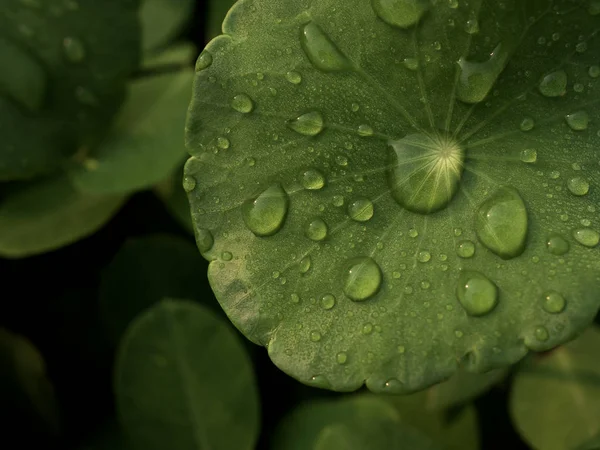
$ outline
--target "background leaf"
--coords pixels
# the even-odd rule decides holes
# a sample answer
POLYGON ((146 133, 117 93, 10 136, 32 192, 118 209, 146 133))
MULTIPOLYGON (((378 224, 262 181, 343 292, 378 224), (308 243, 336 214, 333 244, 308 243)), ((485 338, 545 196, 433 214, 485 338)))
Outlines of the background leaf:
POLYGON ((236 0, 209 0, 208 4, 207 25, 207 40, 210 40, 222 33, 222 24, 227 13, 231 8, 235 4, 236 0))
POLYGON ((259 401, 251 363, 240 340, 229 326, 207 309, 189 302, 165 300, 143 313, 129 328, 121 344, 116 369, 115 386, 119 419, 135 446, 148 450, 169 448, 175 450, 241 450, 254 448, 259 430, 259 401))
POLYGON ((183 187, 183 163, 175 170, 171 176, 155 186, 154 192, 164 203, 167 209, 171 214, 183 228, 193 235, 194 231, 191 216, 189 201, 186 193, 183 187))
POLYGON ((142 37, 143 47, 145 51, 150 51, 166 45, 170 41, 177 37, 189 20, 192 15, 195 6, 193 0, 142 0, 142 4, 140 14, 142 25, 142 37))
POLYGON ((598 357, 598 349, 600 345, 600 330, 594 326, 587 330, 576 340, 555 350, 546 356, 541 357, 530 366, 517 373, 510 395, 510 409, 515 426, 526 441, 539 450, 557 450, 574 449, 597 437, 600 432, 600 361, 598 357))

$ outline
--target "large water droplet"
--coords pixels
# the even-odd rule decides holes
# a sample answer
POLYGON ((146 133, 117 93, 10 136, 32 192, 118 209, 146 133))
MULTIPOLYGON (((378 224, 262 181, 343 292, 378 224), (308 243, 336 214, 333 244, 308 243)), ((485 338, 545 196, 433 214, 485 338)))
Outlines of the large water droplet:
POLYGON ((459 82, 457 89, 457 98, 466 103, 472 104, 481 102, 486 98, 494 85, 498 77, 504 69, 509 59, 509 54, 500 43, 491 54, 487 62, 474 62, 468 61, 462 56, 458 62, 461 72, 459 82))
POLYGON ((344 280, 343 289, 346 296, 354 301, 364 301, 374 296, 379 291, 382 281, 382 273, 378 264, 371 257, 356 257, 348 261, 345 266, 343 276, 344 280))
POLYGON ((538 88, 541 94, 547 97, 558 97, 563 96, 566 92, 568 81, 567 73, 563 70, 558 70, 547 75, 543 77, 539 84, 538 88))
POLYGON ((548 239, 546 244, 549 252, 554 255, 560 256, 566 254, 570 248, 570 244, 561 236, 557 234, 552 234, 548 239))
POLYGON ((256 198, 246 201, 242 206, 242 217, 247 227, 257 236, 271 236, 280 230, 285 220, 288 210, 289 200, 287 194, 280 184, 274 184, 267 189, 256 198))
POLYGON ((565 309, 566 305, 566 301, 563 296, 559 293, 555 291, 549 291, 544 294, 543 299, 543 309, 547 312, 553 314, 561 313, 565 309))
POLYGON ((213 247, 214 243, 214 238, 211 232, 207 229, 200 229, 196 230, 195 237, 197 245, 201 253, 207 252, 213 247))
POLYGON ((407 28, 417 24, 430 7, 430 2, 423 0, 371 0, 372 7, 378 16, 385 22, 393 26, 401 28, 407 28))
POLYGON ((303 27, 301 37, 301 44, 304 51, 311 63, 318 69, 326 72, 347 70, 351 68, 349 61, 323 31, 319 26, 312 22, 310 22, 303 27))
POLYGON ((478 272, 472 271, 465 271, 460 275, 456 293, 459 301, 467 313, 472 316, 482 316, 487 314, 494 309, 498 301, 498 287, 484 275, 478 272))
POLYGON ((63 50, 67 59, 71 62, 76 63, 82 62, 86 56, 86 52, 84 44, 80 40, 72 37, 68 37, 63 40, 63 50))
POLYGON ((565 119, 570 128, 575 131, 582 131, 587 129, 590 121, 588 113, 585 111, 577 111, 573 113, 566 115, 565 119))
POLYGON ((332 309, 335 305, 336 301, 336 297, 331 294, 325 294, 321 299, 321 304, 324 309, 328 310, 332 309))
POLYGON ((328 228, 326 223, 321 219, 313 219, 307 226, 305 230, 305 235, 310 239, 314 241, 320 241, 324 240, 327 236, 328 232, 328 228))
POLYGON ((567 182, 568 189, 571 193, 577 196, 583 196, 589 193, 590 186, 587 180, 580 177, 575 177, 571 179, 567 182))
POLYGON ((429 136, 421 134, 414 134, 397 141, 390 142, 388 179, 394 199, 403 207, 411 211, 424 214, 437 211, 447 206, 458 190, 460 180, 462 175, 465 155, 463 150, 457 143, 450 139, 442 136, 429 136))
POLYGON ((200 55, 197 60, 195 68, 196 72, 199 72, 206 69, 212 65, 213 59, 212 54, 206 50, 204 50, 200 55))
POLYGON ((244 94, 239 94, 234 97, 231 104, 232 108, 238 112, 246 114, 251 112, 254 108, 254 104, 252 100, 248 95, 244 94))
POLYGON ((315 136, 322 132, 324 128, 324 120, 322 114, 317 111, 311 111, 287 122, 287 124, 291 129, 300 134, 307 136, 315 136))
POLYGON ((574 231, 573 235, 576 240, 581 244, 587 247, 593 248, 593 247, 597 246, 600 241, 600 235, 597 231, 587 228, 583 228, 574 231))
POLYGON ((462 258, 472 258, 475 253, 475 245, 472 241, 468 240, 463 240, 458 243, 457 248, 457 255, 462 258))
POLYGON ((478 238, 488 249, 504 259, 509 259, 518 256, 524 251, 528 227, 528 220, 526 207, 520 195, 515 189, 504 186, 499 189, 479 207, 476 215, 475 226, 478 238))
POLYGON ((325 185, 325 178, 323 174, 319 171, 315 169, 308 169, 302 173, 302 184, 305 189, 312 190, 318 190, 322 189, 325 185))
POLYGON ((359 198, 361 199, 357 199, 350 204, 348 208, 348 213, 353 220, 360 222, 365 222, 369 220, 373 217, 374 211, 374 207, 372 202, 368 199, 364 198, 359 198))

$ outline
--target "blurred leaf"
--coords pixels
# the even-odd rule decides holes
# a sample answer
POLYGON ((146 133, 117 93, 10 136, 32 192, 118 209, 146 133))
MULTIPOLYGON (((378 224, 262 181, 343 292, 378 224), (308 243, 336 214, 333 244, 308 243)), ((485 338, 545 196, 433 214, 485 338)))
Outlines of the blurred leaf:
POLYGON ((12 192, 0 202, 0 255, 9 258, 21 258, 54 250, 72 243, 94 233, 113 217, 125 202, 126 197, 120 195, 104 196, 77 193, 66 177, 60 177, 41 180, 24 186, 16 192, 12 192))
POLYGON ((99 293, 100 314, 108 335, 114 342, 118 342, 128 325, 139 313, 166 297, 192 299, 207 304, 211 302, 220 310, 208 286, 200 283, 206 264, 192 243, 176 236, 164 235, 152 235, 127 240, 102 275, 99 293))
POLYGON ((109 423, 91 437, 86 444, 81 447, 81 450, 126 450, 130 448, 129 442, 117 423, 111 420, 109 423))
POLYGON ((53 387, 47 377, 46 372, 46 366, 42 356, 30 341, 5 329, 0 328, 0 409, 7 409, 0 414, 3 418, 5 412, 13 417, 17 410, 25 411, 35 416, 37 421, 41 422, 44 429, 55 434, 59 433, 60 423, 60 414, 53 387))
POLYGON ((158 47, 163 46, 176 37, 192 16, 195 3, 193 0, 142 0, 142 6, 140 12, 141 21, 142 23, 143 47, 145 51, 153 50, 158 47))
POLYGON ((193 235, 194 233, 191 216, 190 205, 185 191, 182 186, 183 180, 183 164, 173 172, 173 175, 155 186, 154 192, 164 203, 167 209, 170 213, 180 224, 184 228, 193 235))
POLYGON ((577 339, 536 360, 534 364, 526 367, 516 375, 510 395, 510 408, 513 421, 520 434, 530 445, 539 450, 558 450, 573 449, 597 437, 600 432, 600 360, 599 356, 600 340, 600 328, 593 326, 587 330, 577 339))
POLYGON ((207 39, 210 40, 219 35, 222 34, 222 24, 230 8, 235 4, 236 0, 209 0, 208 5, 208 12, 206 24, 207 34, 207 39))
POLYGON ((128 329, 121 343, 117 359, 115 384, 118 415, 123 428, 137 448, 148 450, 242 450, 254 448, 259 432, 259 399, 251 363, 238 336, 230 326, 207 309, 187 301, 164 300, 139 316, 128 329))
POLYGON ((433 386, 428 389, 426 399, 428 410, 443 410, 466 403, 484 393, 496 384, 502 381, 508 375, 508 369, 497 369, 482 374, 470 372, 461 368, 448 380, 433 386))
POLYGON ((347 449, 358 450, 383 450, 406 449, 417 450, 438 448, 426 435, 422 435, 402 422, 400 416, 394 408, 382 398, 371 395, 355 395, 330 400, 310 402, 299 406, 284 418, 278 427, 272 445, 273 450, 347 449))
POLYGON ((599 433, 589 440, 589 441, 577 448, 577 450, 600 450, 600 433, 599 433))
POLYGON ((0 146, 0 180, 24 179, 56 170, 81 148, 93 146, 105 132, 122 102, 126 81, 139 66, 140 46, 140 32, 137 0, 122 0, 102 1, 94 0, 60 1, 2 0, 0 53, 5 69, 0 71, 0 132, 2 139, 0 146))
POLYGON ((99 194, 127 193, 148 188, 165 178, 178 165, 185 154, 184 133, 186 113, 191 94, 194 71, 190 63, 196 51, 192 45, 187 44, 170 49, 162 59, 177 61, 183 67, 189 67, 173 73, 166 73, 136 80, 130 84, 128 99, 120 113, 113 128, 92 157, 87 157, 72 169, 70 174, 75 186, 83 192, 99 194))

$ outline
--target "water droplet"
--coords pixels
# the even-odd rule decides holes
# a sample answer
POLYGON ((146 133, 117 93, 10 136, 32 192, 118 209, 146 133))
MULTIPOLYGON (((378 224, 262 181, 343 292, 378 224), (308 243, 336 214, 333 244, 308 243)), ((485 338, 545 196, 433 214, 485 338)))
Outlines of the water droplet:
POLYGON ((457 255, 462 258, 470 258, 474 256, 475 252, 475 245, 472 241, 468 240, 463 240, 458 243, 457 248, 457 255))
POLYGON ((373 217, 374 211, 374 207, 372 202, 368 199, 364 198, 360 198, 352 202, 348 207, 348 213, 351 218, 356 221, 361 222, 365 222, 369 220, 373 217))
POLYGON ((544 342, 548 340, 549 336, 548 330, 545 327, 541 326, 537 327, 534 331, 535 338, 539 341, 544 342))
POLYGON ((486 315, 494 309, 498 301, 498 290, 496 285, 481 273, 473 271, 465 271, 460 275, 456 293, 459 301, 467 313, 472 316, 479 316, 486 315))
POLYGON ((526 207, 519 193, 513 188, 504 186, 499 189, 480 206, 477 212, 475 226, 478 238, 488 249, 504 259, 509 259, 518 256, 524 251, 528 227, 528 220, 526 207))
POLYGON ((312 342, 319 342, 321 339, 321 333, 317 331, 312 331, 310 334, 310 338, 312 342))
POLYGON ((324 240, 327 236, 328 230, 327 224, 321 219, 313 219, 307 226, 305 230, 305 236, 314 241, 320 241, 324 240))
POLYGON ((252 100, 248 95, 244 94, 239 94, 234 97, 231 104, 232 108, 238 112, 246 114, 251 112, 254 108, 254 104, 252 100))
POLYGON ((566 121, 570 128, 575 131, 582 131, 587 129, 590 121, 588 113, 585 111, 578 111, 571 114, 565 116, 566 121))
POLYGON ((373 326, 371 323, 367 323, 365 324, 364 324, 361 330, 362 334, 367 335, 371 334, 373 330, 373 326))
POLYGON ((302 184, 305 189, 312 190, 318 190, 322 189, 325 185, 325 178, 322 173, 315 169, 309 169, 304 171, 302 175, 302 184))
POLYGON ((301 44, 304 51, 311 63, 318 69, 326 72, 347 70, 351 68, 349 61, 323 31, 320 27, 312 21, 304 26, 301 36, 301 44))
POLYGON ((373 135, 374 131, 372 127, 368 125, 364 124, 363 124, 358 127, 358 134, 363 137, 368 137, 373 135))
POLYGON ((299 264, 299 269, 300 273, 304 274, 308 272, 310 270, 312 262, 310 256, 305 256, 307 257, 302 258, 299 264))
POLYGON ((276 233, 280 230, 284 223, 288 210, 289 199, 286 193, 280 184, 274 184, 267 189, 257 197, 246 201, 242 206, 242 217, 247 227, 257 236, 261 237, 270 236, 276 233))
POLYGON ((418 237, 419 234, 417 230, 413 228, 411 228, 408 233, 409 235, 409 237, 414 238, 418 237))
POLYGON ((338 364, 342 365, 346 364, 348 357, 346 352, 339 352, 336 356, 336 360, 338 364))
POLYGON ((221 257, 223 261, 231 261, 233 258, 233 256, 231 252, 225 251, 223 253, 222 251, 221 257))
POLYGON ((425 214, 440 210, 447 206, 458 190, 460 180, 462 176, 465 154, 463 149, 452 139, 439 136, 429 136, 421 134, 414 134, 397 141, 390 141, 388 181, 391 187, 392 196, 403 207, 413 212, 425 214))
POLYGON ((213 247, 214 243, 214 238, 212 234, 209 230, 205 229, 198 229, 195 234, 195 239, 198 247, 201 253, 205 253, 209 251, 213 247))
POLYGON ((590 186, 587 180, 580 177, 576 177, 571 179, 566 183, 570 192, 574 195, 579 196, 583 196, 589 193, 590 186))
POLYGON ((378 264, 371 257, 357 257, 347 261, 344 270, 344 282, 343 289, 346 296, 354 301, 364 301, 374 296, 379 291, 382 281, 382 273, 378 264))
POLYGON ((230 142, 227 138, 221 137, 220 136, 217 140, 217 146, 221 149, 228 149, 230 146, 230 142))
POLYGON ((525 163, 531 164, 536 162, 537 160, 537 151, 534 149, 524 149, 523 151, 522 149, 520 156, 520 160, 525 163))
POLYGON ((576 240, 582 245, 592 248, 597 246, 600 241, 600 234, 596 231, 588 228, 579 229, 574 231, 573 235, 576 240))
POLYGON ((291 299, 292 303, 297 304, 300 302, 300 298, 297 294, 293 293, 292 295, 291 293, 291 299))
POLYGON ((195 189, 196 185, 196 181, 193 177, 189 176, 185 176, 183 180, 183 187, 186 192, 191 192, 195 189))
POLYGON ((417 256, 418 261, 422 263, 426 263, 430 261, 431 259, 431 254, 427 251, 420 251, 417 256))
POLYGON ((286 79, 291 83, 296 85, 301 83, 302 81, 302 77, 300 73, 295 71, 290 71, 286 73, 286 79))
POLYGON ((340 207, 344 205, 344 198, 343 196, 335 195, 332 200, 332 204, 337 207, 340 207))
POLYGON ((404 64, 409 70, 413 70, 414 71, 418 69, 419 65, 418 60, 415 58, 405 58, 404 60, 404 64))
POLYGON ((204 50, 197 59, 195 68, 196 72, 201 72, 201 71, 206 69, 212 65, 213 59, 212 54, 206 50, 204 50))
POLYGON ((566 92, 568 81, 567 73, 563 70, 558 70, 543 77, 538 86, 538 88, 541 94, 547 97, 558 97, 563 96, 566 92))
POLYGON ((86 56, 86 52, 84 44, 80 40, 76 38, 70 37, 66 37, 63 41, 63 50, 66 57, 70 62, 74 63, 78 63, 83 61, 86 56))
POLYGON ((523 119, 520 125, 520 129, 523 131, 531 131, 535 126, 535 121, 531 118, 528 117, 523 119))
POLYGON ((321 113, 316 111, 312 111, 302 115, 293 120, 289 120, 287 124, 291 129, 300 134, 307 136, 315 136, 322 132, 324 128, 324 121, 323 117, 321 113))
POLYGON ((429 2, 425 0, 371 0, 371 4, 374 11, 382 20, 390 25, 402 28, 407 28, 417 24, 430 7, 429 2))
POLYGON ((553 314, 561 313, 565 309, 566 305, 566 301, 563 296, 559 293, 555 291, 549 291, 544 294, 543 299, 543 309, 547 312, 553 314))
POLYGON ((546 243, 549 252, 554 255, 560 256, 566 254, 570 248, 570 244, 561 236, 557 234, 552 234, 548 239, 546 243))
POLYGON ((478 33, 480 29, 478 20, 475 18, 467 20, 467 21, 465 25, 465 31, 469 34, 476 34, 478 33))
POLYGON ((335 305, 336 301, 336 297, 331 294, 325 294, 321 299, 321 304, 324 309, 328 310, 332 309, 335 305))
POLYGON ((588 72, 589 76, 593 78, 597 78, 600 77, 600 66, 596 65, 594 65, 590 67, 588 72))
POLYGON ((459 82, 457 89, 457 98, 463 102, 470 104, 479 103, 485 99, 494 85, 498 77, 504 69, 509 59, 509 53, 503 49, 502 44, 499 44, 490 55, 490 58, 484 62, 471 62, 462 57, 458 61, 461 71, 459 82))

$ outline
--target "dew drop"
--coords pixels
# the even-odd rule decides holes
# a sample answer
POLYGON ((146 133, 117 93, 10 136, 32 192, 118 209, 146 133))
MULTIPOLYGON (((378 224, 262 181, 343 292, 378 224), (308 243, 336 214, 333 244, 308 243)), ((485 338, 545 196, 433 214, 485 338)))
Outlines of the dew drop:
POLYGON ((426 263, 430 261, 431 260, 431 256, 430 252, 426 251, 420 251, 417 256, 418 261, 422 263, 426 263))
POLYGON ((331 294, 325 294, 321 299, 321 305, 325 310, 329 310, 333 308, 335 306, 336 300, 335 296, 331 294))
POLYGON ((318 190, 322 189, 325 185, 325 178, 323 174, 319 171, 315 169, 308 169, 302 173, 302 184, 305 189, 312 190, 318 190))
POLYGON ((587 129, 590 121, 588 113, 584 111, 578 111, 571 114, 566 115, 565 119, 570 128, 575 131, 582 131, 587 129))
POLYGON ((482 316, 491 312, 497 304, 498 300, 498 290, 496 285, 481 273, 473 271, 465 271, 460 275, 456 293, 459 301, 467 313, 472 316, 482 316))
POLYGON ((344 268, 344 280, 343 289, 346 296, 354 301, 364 301, 374 296, 380 289, 382 282, 382 273, 378 264, 371 257, 357 257, 348 260, 344 268))
POLYGON ((231 252, 225 251, 223 253, 222 251, 221 257, 223 261, 230 261, 233 259, 233 255, 231 252))
POLYGON ((469 34, 474 35, 472 34, 477 34, 480 30, 479 23, 477 19, 473 18, 473 19, 468 20, 465 25, 465 31, 469 34))
POLYGON ((471 62, 462 57, 457 61, 461 71, 458 87, 457 85, 457 98, 465 103, 472 104, 478 103, 484 100, 489 93, 508 62, 509 56, 508 52, 504 50, 502 44, 499 44, 490 55, 490 58, 484 62, 471 62))
POLYGON ((310 340, 313 342, 318 342, 320 341, 322 337, 320 332, 316 331, 312 331, 310 334, 310 340))
POLYGON ((307 257, 302 258, 299 264, 299 269, 300 273, 304 274, 308 272, 310 270, 312 263, 311 257, 309 256, 305 256, 307 257))
POLYGON ((534 333, 535 337, 538 341, 543 342, 547 341, 549 339, 549 335, 548 330, 544 327, 542 326, 535 328, 534 333))
POLYGON ((197 245, 201 253, 205 253, 209 251, 213 247, 214 243, 214 238, 211 232, 207 229, 200 229, 195 232, 195 237, 197 245))
POLYGON ((364 124, 363 124, 358 127, 358 134, 363 137, 369 137, 373 135, 374 131, 372 127, 368 125, 364 124))
POLYGON ((246 225, 256 236, 263 237, 273 235, 279 231, 283 225, 288 211, 289 200, 287 194, 280 184, 273 184, 256 198, 247 201, 241 206, 243 220, 246 225))
POLYGON ((495 192, 492 196, 482 203, 476 214, 475 227, 477 235, 482 244, 503 259, 510 259, 520 255, 524 251, 528 227, 528 220, 526 207, 519 193, 513 188, 503 186, 495 192))
POLYGON ((346 364, 348 357, 346 352, 338 352, 336 356, 336 360, 338 364, 342 365, 346 364))
POLYGON ((544 294, 543 299, 543 309, 547 312, 552 314, 556 314, 560 313, 565 310, 566 305, 566 301, 563 296, 559 293, 555 291, 549 291, 544 294))
POLYGON ((373 329, 373 325, 371 323, 368 323, 364 324, 361 330, 361 333, 365 335, 368 335, 372 333, 373 329))
POLYGON ((335 195, 332 200, 332 204, 337 207, 340 207, 344 205, 344 198, 343 196, 335 195))
POLYGON ((347 70, 351 68, 349 61, 323 31, 320 27, 313 22, 310 22, 303 27, 301 37, 301 45, 310 62, 319 70, 326 72, 347 70))
POLYGON ((413 71, 417 70, 419 66, 418 60, 415 58, 405 58, 403 62, 404 62, 405 67, 413 71))
POLYGON ((227 138, 221 137, 220 136, 217 140, 217 145, 219 148, 224 150, 229 148, 230 146, 230 142, 227 138))
POLYGON ((286 73, 286 78, 290 83, 298 85, 302 82, 302 77, 300 73, 295 71, 290 71, 286 73))
POLYGON ((351 218, 356 221, 361 222, 365 222, 369 220, 373 217, 374 212, 374 208, 373 203, 368 199, 364 198, 360 198, 353 201, 348 207, 348 213, 351 218))
POLYGON ((551 234, 547 240, 546 245, 549 252, 554 255, 560 256, 568 253, 570 248, 570 244, 560 235, 556 234, 551 234))
POLYGON ((590 186, 587 180, 580 177, 574 177, 567 182, 568 190, 574 195, 579 196, 583 196, 589 193, 590 186))
POLYGON ((195 189, 196 185, 196 181, 193 177, 189 176, 185 176, 183 180, 183 187, 186 192, 191 192, 195 189))
POLYGON ((600 234, 596 231, 588 228, 579 229, 574 231, 573 236, 577 242, 584 246, 591 248, 596 247, 600 241, 600 234))
POLYGON ((522 149, 520 156, 520 160, 525 163, 531 164, 536 162, 537 160, 537 151, 534 149, 524 149, 523 151, 522 149))
POLYGON ((307 136, 315 136, 322 132, 324 128, 324 120, 322 114, 317 111, 313 111, 304 114, 292 120, 287 121, 288 127, 300 134, 307 136))
POLYGON ((535 121, 531 118, 528 117, 523 119, 520 125, 520 129, 523 131, 531 131, 535 126, 535 121))
POLYGON ((382 20, 390 25, 402 28, 408 28, 417 24, 428 10, 430 5, 428 1, 424 0, 371 0, 371 4, 374 11, 382 20))
POLYGON ((213 59, 212 54, 206 50, 204 50, 200 55, 197 60, 196 62, 195 69, 196 72, 200 72, 206 69, 212 65, 213 59))
POLYGON ((244 94, 239 94, 234 97, 231 104, 232 108, 238 112, 246 114, 252 112, 254 108, 254 104, 252 100, 248 95, 244 94))
POLYGON ((465 155, 464 151, 457 143, 450 139, 442 137, 419 134, 414 134, 397 141, 391 141, 389 148, 389 160, 388 181, 390 185, 393 198, 402 206, 410 211, 423 214, 431 213, 442 209, 448 205, 458 190, 460 180, 462 176, 465 155))
POLYGON ((558 70, 547 75, 543 77, 538 86, 538 88, 541 94, 547 97, 558 97, 563 96, 566 92, 568 81, 567 73, 563 70, 558 70))
POLYGON ((465 259, 473 257, 475 253, 475 245, 472 241, 468 240, 463 240, 458 243, 457 248, 457 255, 462 258, 466 258, 465 259))
POLYGON ((320 241, 324 240, 327 236, 328 232, 328 228, 326 223, 321 219, 313 219, 307 226, 305 230, 305 236, 314 241, 320 241))
POLYGON ((70 37, 66 37, 63 41, 63 50, 67 60, 73 63, 78 63, 83 61, 86 56, 86 52, 84 44, 80 40, 76 38, 70 37))

